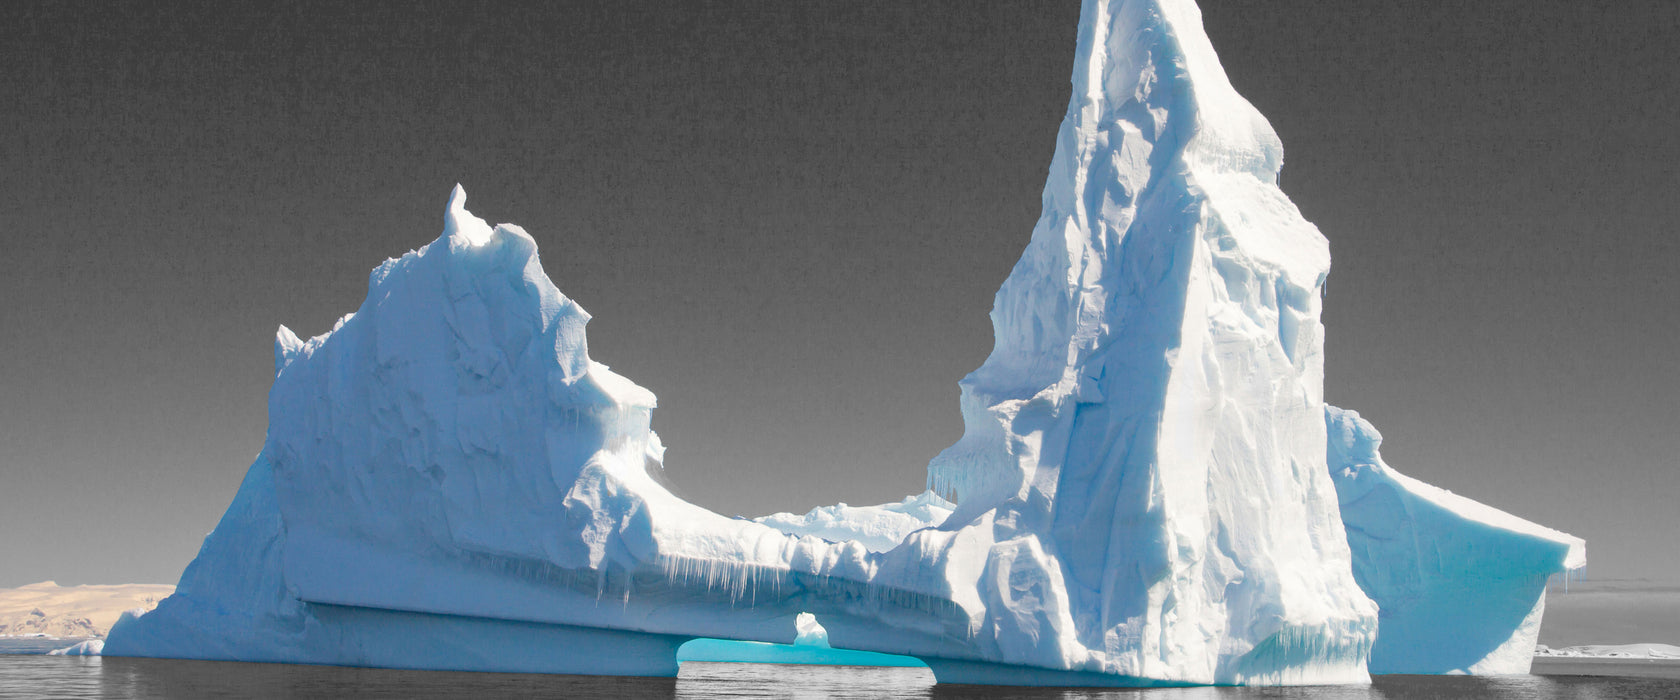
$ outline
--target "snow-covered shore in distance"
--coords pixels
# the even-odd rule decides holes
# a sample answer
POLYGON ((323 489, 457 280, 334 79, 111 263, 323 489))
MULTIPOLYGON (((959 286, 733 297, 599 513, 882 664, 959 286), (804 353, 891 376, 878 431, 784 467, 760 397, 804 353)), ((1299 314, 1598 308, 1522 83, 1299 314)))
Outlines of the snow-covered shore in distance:
POLYGON ((1538 658, 1644 659, 1680 661, 1680 646, 1657 643, 1637 643, 1616 645, 1589 645, 1575 646, 1553 649, 1543 645, 1537 645, 1534 656, 1538 658))

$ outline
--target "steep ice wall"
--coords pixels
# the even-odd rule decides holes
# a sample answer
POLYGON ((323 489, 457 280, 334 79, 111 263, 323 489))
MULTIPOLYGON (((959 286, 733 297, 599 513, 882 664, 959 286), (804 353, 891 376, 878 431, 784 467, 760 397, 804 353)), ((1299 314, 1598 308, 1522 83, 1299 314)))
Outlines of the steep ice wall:
POLYGON ((1404 475, 1385 464, 1378 452, 1383 436, 1357 413, 1326 405, 1328 455, 1359 585, 1379 606, 1379 632, 1370 660, 1371 673, 1527 674, 1533 657, 1549 577, 1585 566, 1584 540, 1535 524, 1404 475))

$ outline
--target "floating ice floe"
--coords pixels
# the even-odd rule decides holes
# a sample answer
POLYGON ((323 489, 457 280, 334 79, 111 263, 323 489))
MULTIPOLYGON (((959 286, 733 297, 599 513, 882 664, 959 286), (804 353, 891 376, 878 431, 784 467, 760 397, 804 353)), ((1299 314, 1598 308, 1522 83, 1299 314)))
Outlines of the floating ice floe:
POLYGON ((49 651, 47 655, 58 656, 101 656, 105 641, 97 639, 83 641, 68 647, 49 651))

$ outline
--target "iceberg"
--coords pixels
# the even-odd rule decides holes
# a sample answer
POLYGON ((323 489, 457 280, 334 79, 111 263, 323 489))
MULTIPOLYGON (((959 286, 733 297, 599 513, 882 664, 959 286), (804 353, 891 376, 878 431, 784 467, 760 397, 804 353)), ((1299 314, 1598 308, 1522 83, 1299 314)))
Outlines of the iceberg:
MULTIPOLYGON (((679 499, 664 486, 664 445, 651 427, 656 395, 590 357, 585 328, 591 317, 545 275, 534 240, 519 227, 474 217, 457 185, 436 240, 372 270, 363 305, 308 341, 283 326, 277 331, 267 437, 232 503, 170 595, 151 612, 125 614, 110 630, 105 654, 436 669, 674 676, 682 645, 696 639, 785 644, 804 638, 796 647, 906 655, 927 664, 940 682, 1096 686, 1364 683, 1391 626, 1380 613, 1391 552, 1351 537, 1367 509, 1350 507, 1323 395, 1322 295, 1330 261, 1327 242, 1276 187, 1283 150, 1267 121, 1230 87, 1190 0, 1085 0, 1070 99, 1030 243, 994 300, 994 351, 960 386, 965 435, 928 465, 929 492, 884 506, 836 506, 751 520, 726 517, 679 499)), ((1448 543, 1471 521, 1446 519, 1404 526, 1448 543)), ((1509 571, 1508 562, 1473 560, 1451 573, 1469 588, 1483 565, 1509 571)), ((1488 615, 1485 630, 1510 621, 1488 615)))

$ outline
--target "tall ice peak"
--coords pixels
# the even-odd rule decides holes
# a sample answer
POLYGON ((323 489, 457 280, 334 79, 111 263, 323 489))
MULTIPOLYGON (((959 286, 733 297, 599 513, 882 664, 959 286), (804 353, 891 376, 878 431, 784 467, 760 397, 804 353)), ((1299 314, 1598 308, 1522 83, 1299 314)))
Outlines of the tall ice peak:
POLYGON ((290 329, 283 324, 278 327, 274 350, 275 369, 276 375, 293 359, 304 346, 304 342, 290 329))
POLYGON ((494 233, 488 223, 472 214, 465 206, 467 196, 462 186, 458 182, 452 191, 446 213, 443 235, 446 239, 457 236, 463 237, 471 246, 480 246, 488 242, 494 233))

